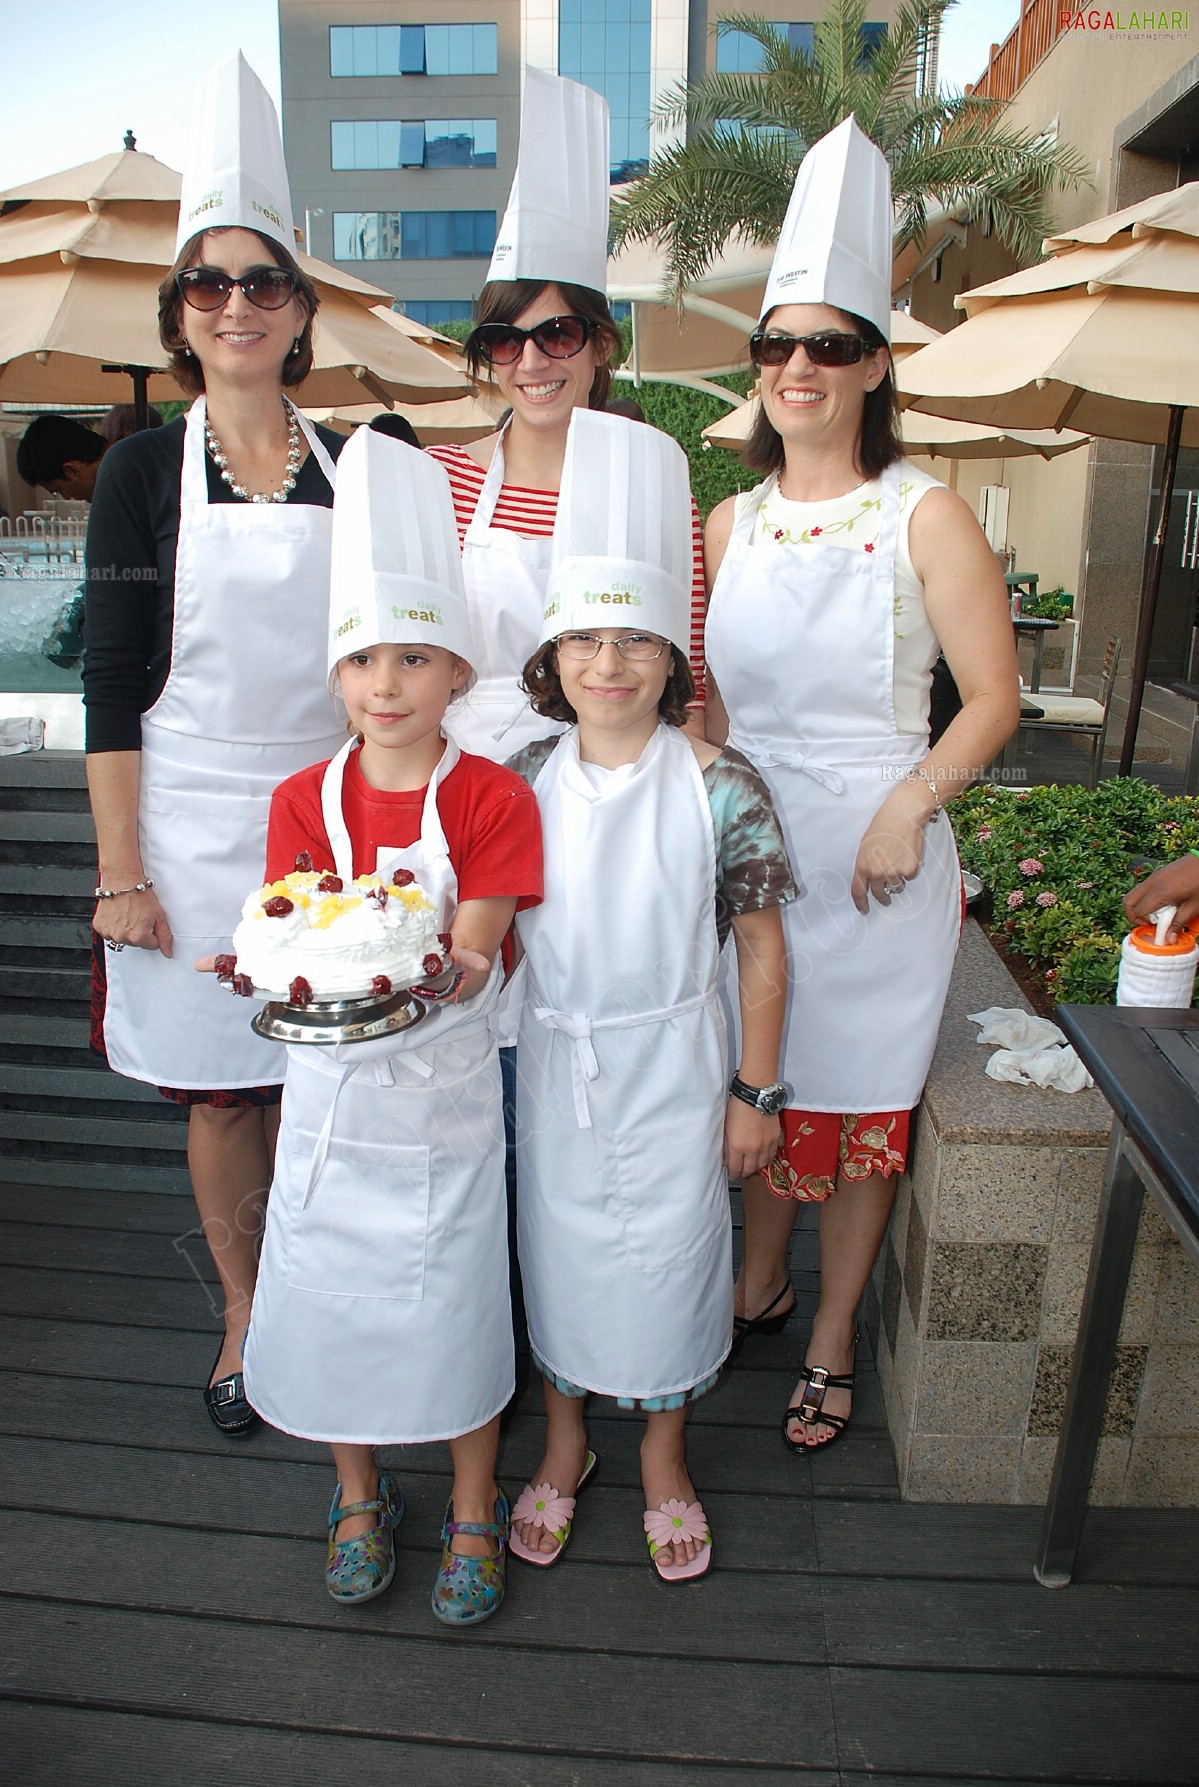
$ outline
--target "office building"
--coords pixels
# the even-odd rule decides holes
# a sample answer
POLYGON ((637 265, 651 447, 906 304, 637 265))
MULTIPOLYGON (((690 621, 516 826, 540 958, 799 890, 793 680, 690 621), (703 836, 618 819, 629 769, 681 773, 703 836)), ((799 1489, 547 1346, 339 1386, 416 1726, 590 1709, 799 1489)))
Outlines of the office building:
MULTIPOLYGON (((428 323, 467 315, 482 282, 515 167, 519 129, 520 73, 523 62, 582 81, 605 94, 611 111, 613 182, 634 178, 673 133, 650 117, 655 104, 681 81, 712 69, 752 72, 760 47, 740 34, 715 39, 708 27, 719 16, 739 10, 740 0, 435 0, 279 0, 284 138, 297 222, 303 218, 313 252, 389 289, 412 317, 428 323)), ((782 24, 797 47, 807 45, 824 0, 755 0, 753 10, 782 24)), ((899 0, 876 0, 867 39, 883 34, 899 0)))

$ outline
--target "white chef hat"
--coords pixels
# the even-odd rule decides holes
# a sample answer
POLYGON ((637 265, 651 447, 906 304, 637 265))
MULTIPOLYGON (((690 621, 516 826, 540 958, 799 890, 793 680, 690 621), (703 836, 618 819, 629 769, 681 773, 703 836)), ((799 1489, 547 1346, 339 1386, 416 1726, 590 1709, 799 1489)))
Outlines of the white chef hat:
POLYGON ((199 230, 236 226, 260 231, 294 254, 296 242, 282 140, 275 105, 262 82, 239 51, 208 70, 194 101, 182 181, 176 255, 199 230))
POLYGON ((328 663, 330 686, 334 688, 338 661, 348 655, 382 643, 439 645, 472 664, 474 655, 464 587, 459 542, 448 478, 443 468, 426 453, 366 427, 359 427, 338 458, 333 516, 328 663))
POLYGON ((531 67, 525 67, 517 168, 488 271, 488 281, 545 280, 575 284, 604 292, 607 273, 610 180, 609 111, 606 100, 593 89, 531 67))
POLYGON ((889 341, 892 258, 892 216, 889 166, 884 156, 850 116, 808 149, 798 171, 765 289, 761 317, 779 304, 822 304, 858 315, 871 323, 889 341))
POLYGON ((541 644, 568 630, 616 627, 651 632, 667 639, 686 656, 690 645, 693 530, 687 457, 674 440, 650 425, 603 412, 577 408, 572 414, 554 528, 551 567, 540 636, 541 644))

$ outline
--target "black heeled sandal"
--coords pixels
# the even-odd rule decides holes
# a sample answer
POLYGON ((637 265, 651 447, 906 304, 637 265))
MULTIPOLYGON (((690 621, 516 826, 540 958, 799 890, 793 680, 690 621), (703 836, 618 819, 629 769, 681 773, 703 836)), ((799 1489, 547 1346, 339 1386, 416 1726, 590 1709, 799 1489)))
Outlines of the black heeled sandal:
POLYGON ((824 1412, 825 1395, 829 1389, 854 1390, 857 1336, 855 1331, 854 1342, 854 1356, 849 1373, 836 1375, 821 1367, 804 1366, 802 1376, 805 1388, 799 1402, 785 1411, 781 1426, 783 1442, 791 1452, 802 1453, 825 1449, 836 1441, 846 1429, 852 1414, 842 1417, 824 1412), (788 1432, 788 1425, 794 1420, 806 1427, 818 1425, 834 1428, 833 1434, 811 1446, 803 1439, 793 1441, 788 1432))
POLYGON ((791 1304, 781 1313, 773 1314, 779 1304, 793 1289, 789 1278, 768 1305, 755 1318, 733 1316, 733 1342, 731 1351, 735 1351, 751 1333, 775 1336, 781 1333, 795 1310, 795 1302, 793 1293, 791 1304))

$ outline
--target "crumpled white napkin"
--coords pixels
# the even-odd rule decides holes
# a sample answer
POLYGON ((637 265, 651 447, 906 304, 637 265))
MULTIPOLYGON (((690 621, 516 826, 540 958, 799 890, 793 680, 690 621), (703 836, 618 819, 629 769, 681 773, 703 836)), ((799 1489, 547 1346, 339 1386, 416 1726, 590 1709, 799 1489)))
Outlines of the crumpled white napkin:
POLYGON ((1015 1008, 993 1007, 975 1014, 968 1014, 969 1020, 981 1026, 978 1044, 999 1044, 983 1071, 997 1081, 1032 1085, 1072 1093, 1093 1086, 1094 1082, 1060 1028, 1050 1021, 1015 1008))

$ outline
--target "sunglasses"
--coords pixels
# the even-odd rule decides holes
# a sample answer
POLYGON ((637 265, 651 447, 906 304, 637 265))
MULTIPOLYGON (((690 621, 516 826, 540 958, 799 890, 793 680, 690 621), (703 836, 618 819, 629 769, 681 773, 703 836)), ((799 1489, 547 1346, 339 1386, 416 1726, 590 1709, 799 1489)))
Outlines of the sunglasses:
POLYGON ((584 317, 569 314, 550 318, 530 330, 524 330, 514 325, 495 323, 479 325, 472 333, 470 343, 481 358, 490 365, 512 365, 521 359, 527 341, 532 340, 540 353, 552 359, 570 359, 581 351, 595 332, 595 325, 584 317))
POLYGON ((783 332, 758 332, 751 335, 749 343, 750 357, 756 366, 778 367, 787 364, 798 347, 802 347, 813 365, 824 367, 848 366, 859 362, 865 353, 874 351, 874 347, 858 334, 826 331, 804 336, 794 336, 783 332))
POLYGON ((224 307, 236 285, 247 300, 258 309, 272 312, 283 308, 297 291, 297 278, 294 272, 279 266, 253 267, 238 279, 215 269, 201 267, 187 270, 176 275, 177 288, 184 300, 191 308, 204 312, 212 312, 224 307))

